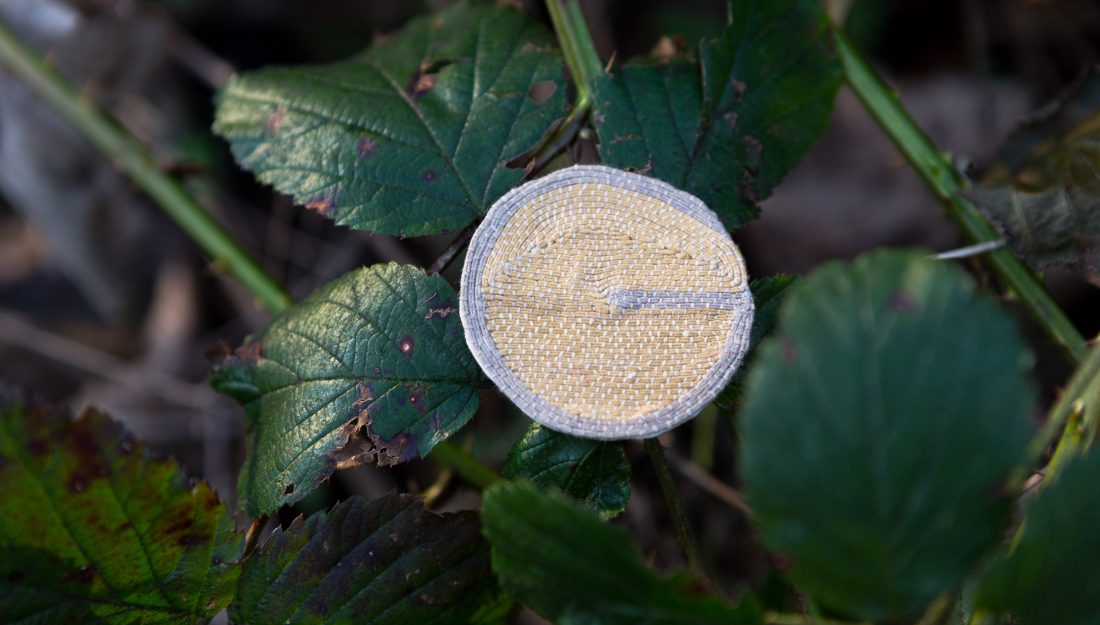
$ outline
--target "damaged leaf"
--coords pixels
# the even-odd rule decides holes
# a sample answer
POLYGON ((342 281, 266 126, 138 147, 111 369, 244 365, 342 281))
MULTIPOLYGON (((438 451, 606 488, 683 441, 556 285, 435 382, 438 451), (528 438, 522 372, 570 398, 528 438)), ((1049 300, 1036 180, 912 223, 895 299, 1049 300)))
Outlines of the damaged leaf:
POLYGON ((224 504, 205 482, 190 482, 175 463, 154 460, 144 447, 103 414, 88 410, 74 420, 68 414, 3 396, 0 404, 0 619, 10 623, 205 623, 228 604, 236 589, 242 541, 224 504))
POLYGON ((237 599, 230 608, 231 621, 244 625, 326 623, 425 624, 468 623, 483 607, 497 602, 497 585, 490 569, 490 554, 475 511, 439 515, 425 510, 419 497, 393 493, 368 503, 357 495, 337 505, 331 511, 316 513, 305 519, 300 517, 285 531, 278 530, 244 563, 237 599))
POLYGON ((457 308, 457 295, 443 278, 428 275, 418 268, 390 263, 356 270, 332 282, 277 317, 269 326, 235 352, 215 355, 210 376, 214 388, 246 400, 249 452, 240 476, 239 489, 244 509, 254 518, 300 500, 336 469, 367 463, 392 465, 422 456, 465 424, 478 406, 477 386, 483 375, 466 347, 459 315, 445 312, 457 308))
POLYGON ((624 510, 630 495, 630 466, 620 445, 612 442, 578 438, 551 430, 534 423, 512 449, 502 472, 505 478, 525 478, 542 487, 555 487, 590 506, 606 518, 614 517, 624 510))
POLYGON ((746 376, 761 340, 773 331, 778 321, 778 310, 789 288, 797 282, 798 277, 789 275, 776 275, 750 281, 750 288, 754 301, 753 326, 750 335, 750 345, 740 367, 730 382, 715 399, 715 403, 724 408, 732 408, 739 404, 742 398, 746 376))
POLYGON ((487 211, 491 203, 520 181, 523 170, 507 168, 506 163, 535 144, 567 110, 561 58, 544 26, 509 7, 459 2, 437 15, 414 19, 398 34, 345 61, 318 67, 268 68, 238 76, 220 93, 214 130, 229 141, 236 159, 259 178, 309 208, 353 229, 412 236, 462 229, 487 211))
POLYGON ((841 80, 841 69, 834 53, 832 35, 819 0, 737 0, 731 3, 731 24, 722 36, 700 42, 697 62, 633 63, 601 76, 595 83, 594 118, 600 141, 598 148, 603 163, 659 178, 702 199, 731 231, 758 215, 757 203, 766 198, 824 130, 841 80))
POLYGON ((1033 360, 1012 319, 958 267, 928 259, 923 252, 883 250, 846 262, 825 264, 790 290, 774 333, 762 343, 747 381, 746 400, 739 415, 740 459, 746 494, 765 545, 789 558, 791 578, 801 591, 839 614, 872 622, 908 622, 938 596, 958 590, 982 558, 999 542, 1008 523, 1012 499, 1006 488, 1011 474, 1025 462, 1036 392, 1028 374, 1033 360))
POLYGON ((685 574, 666 579, 645 566, 622 529, 606 524, 599 516, 556 491, 544 492, 525 482, 509 482, 494 486, 485 493, 482 515, 485 533, 492 547, 492 566, 508 594, 553 622, 566 624, 597 623, 604 625, 670 625, 695 624, 732 625, 762 622, 757 606, 747 599, 735 607, 697 585, 685 574))
POLYGON ((1001 159, 983 179, 981 185, 969 190, 968 195, 1002 232, 1011 248, 1034 268, 1040 270, 1055 266, 1065 266, 1077 272, 1094 284, 1100 285, 1100 74, 1095 69, 1065 99, 1054 104, 1041 116, 1016 132, 1001 150, 1001 159))

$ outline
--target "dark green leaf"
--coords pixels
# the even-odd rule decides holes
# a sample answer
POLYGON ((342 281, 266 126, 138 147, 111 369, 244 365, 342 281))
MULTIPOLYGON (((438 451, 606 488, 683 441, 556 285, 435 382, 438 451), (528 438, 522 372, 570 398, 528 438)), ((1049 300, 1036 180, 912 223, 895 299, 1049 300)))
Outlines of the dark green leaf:
POLYGON ((525 478, 542 487, 556 487, 571 496, 588 504, 606 518, 614 517, 624 510, 630 495, 630 466, 620 445, 610 442, 578 438, 554 431, 534 423, 512 449, 502 474, 508 478, 525 478))
POLYGON ((919 252, 879 251, 847 263, 829 263, 794 287, 783 305, 776 334, 763 343, 748 381, 747 399, 740 417, 742 469, 748 498, 766 545, 792 558, 792 577, 802 590, 833 609, 871 622, 916 615, 937 595, 958 588, 981 557, 999 540, 1008 520, 1010 501, 1004 489, 1010 474, 1025 458, 1036 394, 1027 373, 1032 360, 1011 319, 956 266, 925 259, 919 252))
POLYGON ((1033 121, 1013 135, 1001 151, 1001 160, 984 179, 982 185, 968 191, 969 196, 1001 230, 1012 249, 1037 270, 1055 266, 1066 266, 1080 273, 1095 284, 1100 285, 1100 75, 1094 70, 1074 91, 1049 109, 1048 114, 1033 121))
POLYGON ((326 285, 276 318, 266 329, 235 352, 216 355, 210 378, 214 387, 250 401, 245 404, 249 419, 249 453, 241 473, 239 488, 244 508, 253 518, 270 513, 282 505, 299 501, 336 468, 374 461, 385 466, 422 456, 468 421, 478 405, 476 386, 482 375, 465 344, 454 291, 443 278, 427 275, 418 268, 390 263, 354 271, 326 285))
POLYGON ((595 86, 595 123, 600 139, 599 154, 605 164, 649 174, 697 196, 719 215, 727 228, 735 229, 758 214, 757 203, 768 196, 824 130, 842 77, 826 16, 819 0, 740 0, 731 4, 732 23, 721 37, 700 43, 698 63, 676 61, 658 65, 628 65, 598 79, 595 86))
POLYGON ((248 625, 324 623, 331 625, 357 623, 389 624, 468 623, 483 605, 493 603, 498 588, 491 572, 488 546, 482 537, 477 514, 472 511, 441 515, 426 511, 418 497, 394 494, 367 503, 357 496, 342 502, 329 512, 317 513, 304 520, 300 517, 284 532, 278 531, 246 561, 241 575, 238 597, 229 610, 233 622, 248 625))
POLYGON ((492 202, 521 180, 523 171, 506 167, 508 161, 534 145, 567 109, 560 54, 555 50, 552 36, 539 24, 511 8, 459 3, 437 15, 415 19, 400 33, 346 61, 319 67, 269 68, 235 77, 220 95, 214 130, 229 140, 236 159, 262 180, 308 207, 352 228, 412 236, 462 228, 487 211, 492 202))
POLYGON ((750 337, 750 345, 741 367, 730 382, 715 399, 715 403, 725 408, 730 408, 739 404, 743 395, 746 375, 751 368, 756 351, 762 339, 770 334, 777 324, 779 308, 789 287, 796 283, 798 279, 796 276, 776 275, 750 281, 750 289, 753 296, 755 309, 750 337))
POLYGON ((1054 482, 1044 487, 1028 508, 1022 532, 1011 553, 996 562, 981 582, 977 603, 979 612, 1013 613, 1021 625, 1093 625, 1100 624, 1100 532, 1100 499, 1095 486, 1100 482, 1100 452, 1093 452, 1071 459, 1054 482))
POLYGON ((104 415, 89 410, 73 421, 67 414, 37 405, 25 405, 7 396, 0 399, 0 621, 7 623, 205 623, 230 602, 238 578, 241 541, 225 506, 205 482, 190 483, 175 463, 158 461, 104 415))
POLYGON ((736 608, 701 589, 684 575, 666 580, 645 567, 622 530, 607 525, 594 513, 556 491, 543 492, 526 483, 512 482, 499 484, 486 491, 482 513, 485 533, 491 543, 493 568, 508 593, 546 618, 565 624, 651 625, 718 624, 759 623, 760 616, 753 603, 747 602, 736 608))

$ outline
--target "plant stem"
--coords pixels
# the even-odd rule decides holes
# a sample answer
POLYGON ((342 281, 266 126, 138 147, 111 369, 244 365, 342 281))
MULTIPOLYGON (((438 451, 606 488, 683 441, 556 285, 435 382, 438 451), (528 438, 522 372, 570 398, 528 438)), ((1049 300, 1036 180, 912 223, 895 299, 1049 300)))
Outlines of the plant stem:
POLYGON ((127 173, 199 246, 243 285, 271 312, 276 313, 288 307, 292 302, 282 287, 268 276, 211 217, 208 213, 186 194, 179 182, 164 174, 146 148, 100 111, 55 69, 47 64, 40 55, 24 46, 4 24, 0 23, 0 62, 27 83, 32 90, 73 126, 117 167, 127 173))
POLYGON ((663 447, 657 438, 644 439, 644 446, 652 462, 681 546, 686 558, 689 570, 701 581, 710 582, 703 568, 699 550, 673 481, 663 447))
MULTIPOLYGON (((956 222, 967 237, 976 243, 995 241, 1001 237, 971 202, 960 194, 965 184, 948 157, 941 153, 909 115, 894 92, 882 80, 839 29, 835 29, 837 48, 848 85, 907 160, 942 203, 948 215, 956 222)), ((1085 340, 1050 297, 1034 273, 1007 249, 998 249, 983 256, 992 268, 1054 340, 1066 350, 1076 365, 1084 360, 1088 352, 1085 340)))
POLYGON ((575 109, 587 109, 591 101, 591 88, 596 77, 603 73, 603 68, 577 0, 546 0, 546 5, 560 44, 566 64, 569 69, 577 89, 575 109))
MULTIPOLYGON (((234 240, 200 205, 190 198, 179 183, 162 172, 145 147, 102 112, 55 69, 49 66, 38 54, 24 46, 4 24, 0 22, 0 63, 25 81, 31 89, 83 135, 87 140, 134 180, 184 231, 197 244, 254 296, 274 315, 283 311, 294 302, 283 288, 240 248, 234 240)), ((483 487, 501 479, 495 472, 452 443, 444 441, 435 447, 430 457, 452 469, 472 484, 483 487)))
POLYGON ((480 489, 484 489, 503 480, 501 476, 473 457, 470 453, 453 443, 445 441, 435 446, 428 457, 439 466, 451 469, 463 477, 466 481, 480 489))
POLYGON ((463 229, 432 264, 428 269, 428 273, 432 275, 442 273, 466 247, 472 238, 476 230, 480 223, 479 219, 463 229))
POLYGON ((1055 404, 1051 409, 1046 422, 1033 443, 1033 451, 1037 456, 1061 427, 1062 433, 1045 473, 1044 482, 1049 483, 1075 450, 1092 443, 1100 423, 1100 342, 1091 349, 1085 361, 1077 370, 1055 404))

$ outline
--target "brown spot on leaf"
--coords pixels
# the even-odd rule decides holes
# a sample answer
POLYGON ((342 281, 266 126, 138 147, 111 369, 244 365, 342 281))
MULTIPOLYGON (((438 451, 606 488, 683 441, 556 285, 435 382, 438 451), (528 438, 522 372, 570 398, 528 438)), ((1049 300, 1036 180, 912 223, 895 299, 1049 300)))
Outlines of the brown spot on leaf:
POLYGON ((789 339, 784 339, 781 348, 781 357, 785 362, 793 364, 797 359, 797 349, 793 342, 789 339))
POLYGON ((422 175, 422 180, 426 182, 431 182, 437 179, 439 175, 437 171, 433 169, 430 169, 425 171, 422 175))
POLYGON ((413 98, 419 98, 434 88, 437 83, 438 78, 436 74, 421 74, 416 79, 410 94, 413 98))
POLYGON ((557 84, 552 81, 548 80, 533 84, 529 89, 527 94, 536 105, 542 105, 553 96, 557 89, 557 84))
POLYGON ((419 414, 425 414, 427 407, 427 403, 425 395, 426 389, 425 385, 417 385, 407 385, 408 393, 407 397, 409 404, 413 406, 419 414))
POLYGON ((181 547, 186 548, 194 547, 206 544, 211 540, 211 536, 203 533, 197 533, 193 534, 188 534, 181 537, 177 540, 177 544, 181 547))
POLYGON ((734 78, 731 78, 731 86, 733 90, 734 102, 740 102, 743 98, 747 88, 747 84, 734 78))
POLYGON ((357 141, 357 157, 360 159, 370 156, 376 152, 378 144, 371 136, 364 135, 357 141))
POLYGON ((309 210, 313 211, 322 216, 329 216, 335 207, 336 201, 335 193, 331 191, 319 196, 316 196, 305 203, 304 207, 309 210))
POLYGON ((521 53, 545 53, 552 52, 556 53, 557 49, 552 46, 540 46, 533 42, 527 42, 520 49, 521 53))
POLYGON ((173 535, 183 532, 188 532, 194 524, 194 519, 189 516, 183 516, 173 521, 164 531, 167 534, 173 535))
POLYGON ((762 157, 764 147, 762 142, 756 137, 749 135, 745 135, 742 137, 746 150, 746 158, 745 167, 754 173, 758 173, 762 157))
POLYGON ((448 307, 429 308, 425 317, 425 319, 431 319, 437 315, 441 320, 452 314, 458 313, 459 309, 452 306, 446 306, 448 307))
POLYGON ((374 399, 370 386, 361 380, 357 382, 357 397, 351 406, 355 410, 359 410, 369 405, 374 399))
POLYGON ((286 114, 285 110, 280 108, 275 110, 269 117, 266 122, 265 127, 268 133, 274 134, 280 129, 284 122, 286 114))
POLYGON ((915 307, 916 303, 912 295, 905 291, 898 291, 890 298, 889 307, 892 312, 901 313, 912 311, 915 307))
POLYGON ((396 342, 397 346, 401 353, 410 358, 414 350, 415 340, 410 336, 405 336, 400 338, 396 342))

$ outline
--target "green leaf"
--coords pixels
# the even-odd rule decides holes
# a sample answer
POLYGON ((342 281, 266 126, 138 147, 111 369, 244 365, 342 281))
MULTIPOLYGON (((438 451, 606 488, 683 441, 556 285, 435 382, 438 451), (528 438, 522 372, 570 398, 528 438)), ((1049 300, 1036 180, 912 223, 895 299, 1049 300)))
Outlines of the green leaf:
POLYGON ((937 595, 958 588, 985 552, 999 541, 1009 518, 1010 499, 1004 491, 1011 472, 1025 460, 1036 393, 1027 373, 1033 361, 1010 317, 955 266, 926 259, 920 252, 878 251, 849 262, 827 264, 793 288, 783 306, 776 335, 764 341, 748 381, 747 399, 740 416, 742 472, 746 493, 766 545, 792 558, 792 578, 802 590, 832 609, 869 622, 915 616, 937 595))
POLYGON ((609 526, 591 511, 556 491, 543 492, 524 482, 508 482, 491 487, 485 494, 482 514, 485 534, 492 546, 492 565, 507 593, 545 617, 560 624, 604 624, 657 625, 759 623, 761 615, 751 601, 734 608, 698 587, 683 574, 666 580, 645 566, 622 530, 609 526))
POLYGON ((842 74, 833 49, 832 33, 819 0, 739 0, 731 5, 731 24, 722 36, 701 42, 698 54, 699 63, 675 61, 664 64, 631 64, 598 78, 594 87, 594 121, 600 138, 599 155, 605 164, 649 174, 699 197, 720 216, 727 228, 734 229, 758 215, 757 202, 767 197, 825 129, 842 74))
POLYGON ((343 62, 317 67, 268 68, 235 77, 220 94, 214 130, 229 141, 236 159, 263 181, 308 207, 356 229, 411 236, 462 228, 486 212, 493 202, 521 180, 523 170, 508 168, 505 163, 535 145, 567 108, 561 58, 549 33, 539 24, 511 8, 458 3, 437 15, 414 19, 400 33, 343 62))
POLYGON ((468 623, 483 605, 493 603, 498 588, 491 573, 489 549, 481 535, 478 515, 472 511, 440 515, 424 510, 421 500, 411 495, 391 494, 368 503, 356 495, 328 511, 317 513, 304 520, 301 516, 285 531, 278 531, 245 562, 235 603, 229 608, 232 621, 244 625, 326 623, 331 625, 357 623, 391 624, 468 623))
POLYGON ((74 421, 67 414, 37 405, 26 405, 8 396, 0 397, 0 544, 0 620, 6 623, 205 623, 230 602, 237 581, 242 541, 224 505, 205 482, 190 482, 175 463, 153 460, 147 450, 101 413, 86 411, 74 421))
POLYGON ((742 400, 747 372, 751 370, 756 351, 761 341, 772 332, 777 324, 780 306, 789 288, 797 282, 797 276, 783 275, 776 275, 750 281, 750 289, 753 296, 755 309, 752 329, 750 333, 750 345, 742 365, 728 385, 716 396, 715 403, 724 408, 736 407, 742 400))
POLYGON ((370 462, 388 466, 422 456, 469 421, 478 404, 477 387, 483 376, 465 344, 454 291, 443 278, 427 275, 418 268, 391 263, 356 270, 332 282, 283 313, 236 352, 215 354, 210 379, 215 388, 247 401, 249 453, 240 476, 239 489, 244 508, 253 519, 303 498, 335 469, 370 462))
POLYGON ((1029 506, 1022 531, 1012 551, 995 563, 980 584, 977 602, 978 610, 1001 614, 1013 612, 1021 625, 1039 625, 1049 623, 1064 625, 1100 625, 1100 535, 1096 531, 1100 524, 1100 507, 1096 487, 1100 479, 1100 452, 1094 450, 1086 455, 1072 458, 1054 482, 1045 486, 1029 506))
POLYGON ((610 442, 578 438, 554 431, 534 423, 512 449, 502 472, 505 478, 525 478, 542 487, 555 487, 573 497, 586 503, 606 518, 614 517, 624 510, 630 495, 630 466, 620 445, 610 442))

